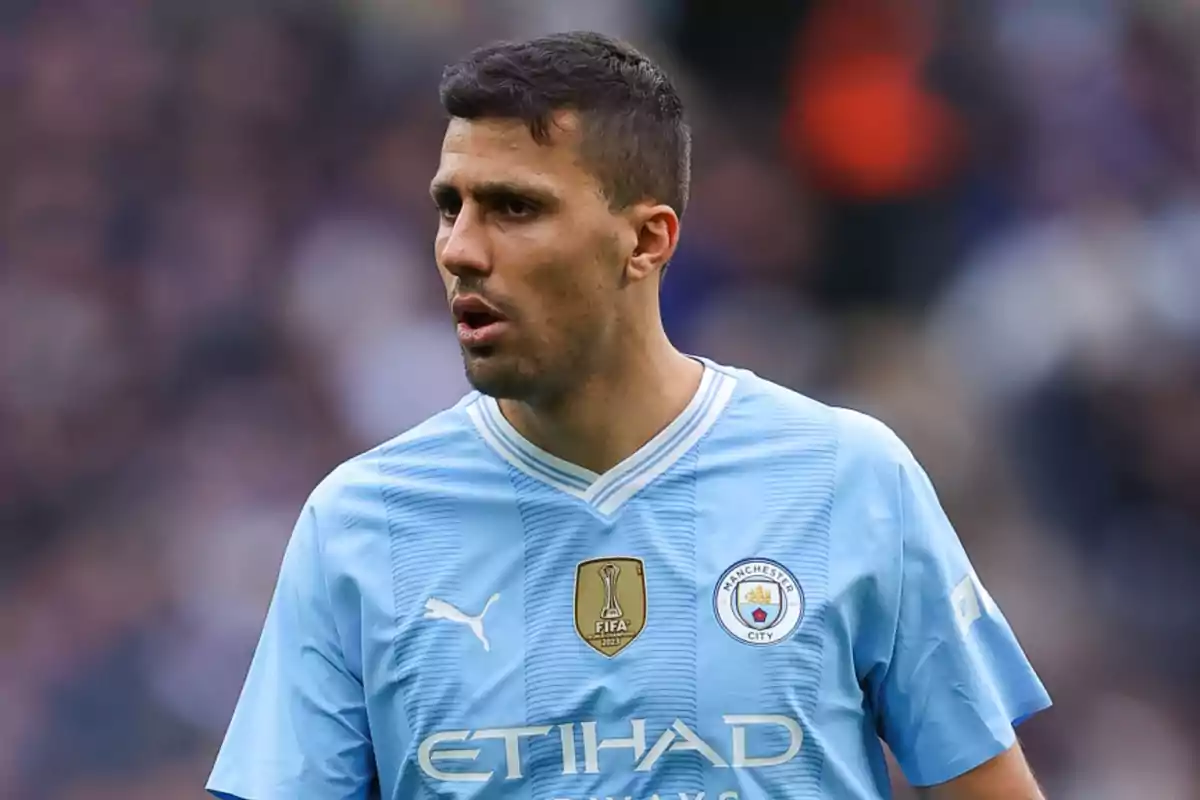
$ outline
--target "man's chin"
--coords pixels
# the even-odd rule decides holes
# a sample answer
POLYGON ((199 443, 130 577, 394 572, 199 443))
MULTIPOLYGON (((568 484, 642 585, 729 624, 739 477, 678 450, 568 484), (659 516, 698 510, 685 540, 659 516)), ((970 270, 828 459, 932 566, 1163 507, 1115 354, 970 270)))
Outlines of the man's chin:
POLYGON ((464 351, 465 370, 468 381, 475 390, 498 399, 522 399, 530 395, 533 389, 532 382, 511 360, 498 355, 490 348, 464 351))

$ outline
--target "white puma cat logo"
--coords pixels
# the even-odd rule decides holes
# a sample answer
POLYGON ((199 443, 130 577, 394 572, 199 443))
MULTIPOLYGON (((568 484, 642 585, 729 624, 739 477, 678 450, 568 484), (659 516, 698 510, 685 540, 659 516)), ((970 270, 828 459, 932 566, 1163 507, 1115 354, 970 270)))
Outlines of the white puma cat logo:
POLYGON ((428 599, 425 605, 426 612, 425 619, 441 619, 467 625, 483 645, 484 651, 490 651, 490 645, 483 628, 483 619, 491 605, 501 596, 497 593, 491 596, 478 616, 472 616, 465 613, 445 601, 435 598, 428 599))

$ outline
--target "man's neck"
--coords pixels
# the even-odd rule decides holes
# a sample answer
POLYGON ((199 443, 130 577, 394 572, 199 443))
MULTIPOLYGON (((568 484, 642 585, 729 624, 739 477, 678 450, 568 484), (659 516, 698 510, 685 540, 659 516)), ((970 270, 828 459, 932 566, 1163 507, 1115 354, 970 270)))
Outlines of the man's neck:
POLYGON ((571 463, 602 474, 633 454, 681 414, 693 398, 700 385, 704 370, 700 363, 682 354, 664 342, 664 346, 641 352, 641 357, 623 362, 618 373, 598 375, 583 383, 568 396, 547 407, 535 406, 516 400, 500 400, 500 407, 505 417, 525 438, 542 449, 571 463))

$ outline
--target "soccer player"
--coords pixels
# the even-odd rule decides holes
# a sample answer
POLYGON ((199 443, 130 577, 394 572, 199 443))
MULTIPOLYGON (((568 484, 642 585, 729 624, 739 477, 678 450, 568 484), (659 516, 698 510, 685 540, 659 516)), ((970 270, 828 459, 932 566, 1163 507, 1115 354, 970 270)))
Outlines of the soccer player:
POLYGON ((689 179, 689 131, 673 84, 655 64, 623 43, 596 34, 574 33, 484 47, 444 73, 440 97, 450 117, 432 190, 440 221, 434 246, 473 392, 454 407, 334 470, 310 496, 290 540, 258 650, 207 788, 221 799, 304 800, 467 798, 686 800, 863 800, 890 796, 882 739, 926 798, 1021 800, 1040 797, 1012 727, 1050 702, 1003 616, 980 584, 921 467, 887 427, 861 414, 822 405, 746 372, 682 354, 666 339, 659 315, 659 281, 678 244, 689 179))

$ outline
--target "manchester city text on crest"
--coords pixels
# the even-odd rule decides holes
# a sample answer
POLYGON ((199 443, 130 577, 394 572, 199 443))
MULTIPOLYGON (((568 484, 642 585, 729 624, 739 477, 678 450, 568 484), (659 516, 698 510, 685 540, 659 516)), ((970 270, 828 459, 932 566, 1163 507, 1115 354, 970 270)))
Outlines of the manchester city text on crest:
POLYGON ((722 627, 733 637, 747 644, 758 645, 777 644, 792 635, 798 627, 804 615, 804 595, 794 575, 779 563, 765 559, 748 559, 737 563, 727 569, 718 581, 714 593, 714 612, 722 627))
POLYGON ((580 637, 591 647, 605 656, 612 657, 629 645, 644 630, 646 619, 646 587, 643 561, 630 557, 615 557, 584 561, 577 566, 575 589, 575 626, 580 637))

